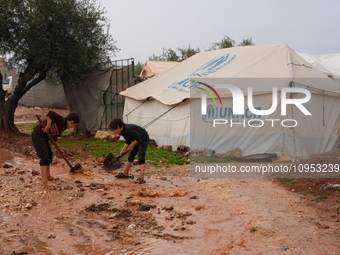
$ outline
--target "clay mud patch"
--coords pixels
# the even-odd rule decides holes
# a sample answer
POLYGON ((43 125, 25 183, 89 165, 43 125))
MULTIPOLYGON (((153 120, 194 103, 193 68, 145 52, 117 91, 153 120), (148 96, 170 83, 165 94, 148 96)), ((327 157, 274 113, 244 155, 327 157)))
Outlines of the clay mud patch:
MULTIPOLYGON (((12 164, 11 168, 0 168, 1 184, 0 195, 0 250, 6 254, 25 252, 32 254, 67 254, 71 255, 86 254, 165 254, 169 253, 204 254, 311 254, 334 254, 339 251, 339 241, 338 222, 333 221, 331 225, 322 218, 317 218, 311 209, 300 204, 302 200, 297 200, 295 192, 287 191, 278 186, 272 187, 269 180, 221 180, 211 183, 211 189, 217 194, 212 194, 203 188, 204 180, 185 178, 188 173, 187 166, 178 166, 168 169, 169 175, 165 176, 152 166, 147 165, 146 184, 136 185, 130 180, 116 180, 112 173, 108 173, 93 162, 81 162, 83 166, 99 176, 67 175, 69 168, 62 165, 61 161, 51 167, 52 173, 61 180, 54 182, 56 190, 42 190, 40 186, 41 181, 39 163, 23 157, 27 162, 21 165, 12 164), (162 196, 139 196, 138 192, 144 187, 151 195, 159 191, 162 196), (177 192, 189 192, 184 196, 171 196, 177 192), (24 207, 29 203, 33 206, 29 209, 24 207), (94 209, 86 211, 85 207, 94 209)), ((10 147, 21 146, 13 138, 10 147)), ((324 199, 319 199, 317 203, 322 204, 324 199)), ((134 175, 136 170, 130 170, 134 175)))
MULTIPOLYGON (((86 224, 88 227, 99 226, 106 232, 106 237, 107 235, 110 239, 106 241, 117 241, 122 244, 131 244, 136 245, 140 244, 140 237, 153 237, 168 240, 181 240, 189 238, 187 237, 162 232, 167 228, 159 226, 153 214, 155 213, 159 213, 160 209, 155 205, 149 205, 139 201, 126 201, 123 207, 119 207, 110 203, 100 204, 96 205, 92 204, 86 207, 81 213, 85 219, 91 218, 86 224), (99 219, 106 224, 104 225, 93 219, 99 219), (144 207, 147 211, 142 211, 144 207)), ((189 212, 186 216, 190 216, 189 212)), ((179 217, 183 219, 185 216, 179 217)))

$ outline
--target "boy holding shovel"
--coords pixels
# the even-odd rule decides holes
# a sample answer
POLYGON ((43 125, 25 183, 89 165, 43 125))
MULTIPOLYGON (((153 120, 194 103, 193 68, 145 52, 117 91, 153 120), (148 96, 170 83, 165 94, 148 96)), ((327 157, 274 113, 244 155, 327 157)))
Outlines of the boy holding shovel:
POLYGON ((58 144, 57 140, 64 130, 75 127, 79 122, 79 117, 77 113, 72 112, 68 114, 65 118, 53 111, 49 111, 47 114, 47 119, 43 121, 45 128, 44 128, 39 124, 35 126, 33 130, 31 135, 33 144, 39 158, 40 158, 40 162, 42 179, 42 186, 45 187, 52 185, 47 182, 57 178, 51 176, 50 171, 50 164, 53 160, 53 156, 49 141, 48 135, 45 133, 49 132, 56 144, 62 157, 64 152, 58 144))
POLYGON ((124 172, 121 172, 115 177, 120 178, 129 178, 129 170, 133 163, 135 157, 138 152, 138 159, 140 167, 140 177, 136 180, 141 184, 145 183, 144 176, 146 164, 145 163, 145 155, 146 151, 149 141, 149 136, 146 130, 138 125, 132 124, 125 124, 122 120, 118 118, 114 118, 109 125, 109 129, 113 130, 114 133, 118 134, 123 136, 125 140, 125 144, 123 148, 120 153, 121 156, 127 150, 129 151, 129 155, 124 172))

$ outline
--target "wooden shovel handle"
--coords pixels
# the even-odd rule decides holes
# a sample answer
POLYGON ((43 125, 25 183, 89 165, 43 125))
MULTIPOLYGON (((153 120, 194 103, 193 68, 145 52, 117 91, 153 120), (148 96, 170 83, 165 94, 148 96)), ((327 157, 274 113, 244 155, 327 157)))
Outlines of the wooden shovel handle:
MULTIPOLYGON (((72 167, 72 166, 70 162, 69 162, 65 156, 66 155, 63 155, 61 150, 60 150, 58 146, 48 131, 47 133, 44 134, 47 134, 49 138, 57 149, 63 158, 69 166, 71 169, 72 167)), ((43 129, 44 127, 45 129, 45 126, 38 114, 35 115, 39 122, 43 129)))

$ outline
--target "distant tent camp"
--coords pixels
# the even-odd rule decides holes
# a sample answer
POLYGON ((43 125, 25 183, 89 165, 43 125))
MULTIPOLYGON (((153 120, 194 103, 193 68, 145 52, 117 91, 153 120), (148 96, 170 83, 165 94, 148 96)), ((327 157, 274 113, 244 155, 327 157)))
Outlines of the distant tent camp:
MULTIPOLYGON (((340 102, 339 98, 340 90, 340 85, 311 65, 285 44, 253 46, 237 47, 199 53, 149 80, 143 82, 120 93, 126 97, 124 110, 125 122, 137 124, 143 126, 162 114, 169 111, 153 124, 146 128, 150 135, 160 145, 172 145, 174 149, 179 145, 187 145, 194 149, 203 146, 220 154, 237 147, 241 148, 244 156, 266 153, 274 153, 278 156, 287 155, 294 159, 306 158, 316 153, 321 153, 332 149, 336 143, 340 129, 340 102), (252 114, 245 104, 246 114, 234 116, 232 95, 227 91, 219 91, 223 105, 215 105, 211 99, 207 101, 207 115, 201 115, 201 100, 194 89, 197 85, 195 79, 201 81, 213 78, 222 83, 241 81, 245 79, 253 81, 253 99, 254 105, 263 110, 271 108, 272 104, 272 90, 275 86, 278 90, 278 103, 280 104, 281 88, 293 86, 308 89, 312 95, 310 101, 304 105, 313 116, 305 116, 295 105, 288 105, 286 116, 282 116, 279 107, 269 116, 252 114), (239 121, 275 119, 278 124, 273 126, 267 123, 261 128, 242 127, 232 128, 226 125, 215 129, 216 136, 211 138, 204 136, 200 130, 212 128, 212 118, 222 119, 227 118, 239 121), (285 127, 280 124, 284 119, 294 119, 298 121, 298 125, 294 127, 285 127), (258 83, 254 82, 259 79, 263 79, 258 83), (172 111, 170 109, 179 104, 172 111), (185 98, 190 98, 182 103, 185 98), (152 98, 145 102, 148 97, 152 98)), ((249 85, 241 82, 238 86, 246 97, 249 85)), ((302 95, 292 92, 291 97, 296 98, 302 95)))
POLYGON ((146 62, 139 76, 145 80, 157 75, 174 66, 180 63, 181 62, 171 61, 146 61, 146 62))

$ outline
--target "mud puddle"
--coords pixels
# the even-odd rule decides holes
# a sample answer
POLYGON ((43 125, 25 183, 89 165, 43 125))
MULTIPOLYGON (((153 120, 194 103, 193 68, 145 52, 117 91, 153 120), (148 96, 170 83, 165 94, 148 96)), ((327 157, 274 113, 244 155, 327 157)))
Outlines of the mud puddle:
POLYGON ((32 160, 28 160, 24 157, 22 155, 13 153, 6 150, 0 150, 0 166, 2 166, 5 164, 11 165, 13 166, 17 166, 21 165, 26 166, 34 165, 35 164, 32 160))
MULTIPOLYGON (((113 174, 98 168, 87 166, 94 175, 69 174, 69 168, 57 165, 51 165, 51 174, 60 179, 53 182, 55 186, 46 190, 40 187, 41 180, 38 162, 11 155, 6 153, 0 153, 0 160, 20 165, 11 170, 0 168, 0 254, 7 254, 25 252, 30 254, 146 254, 287 254, 279 250, 283 248, 277 245, 271 237, 262 238, 254 233, 255 216, 242 211, 236 207, 219 200, 218 195, 206 192, 196 179, 162 176, 146 178, 147 184, 135 184, 133 180, 116 179, 113 174), (24 161, 25 165, 17 163, 24 161)), ((133 175, 138 176, 137 169, 132 169, 133 175)))

